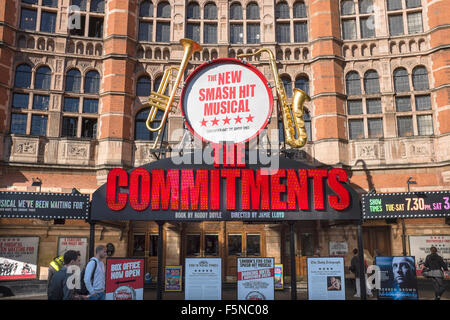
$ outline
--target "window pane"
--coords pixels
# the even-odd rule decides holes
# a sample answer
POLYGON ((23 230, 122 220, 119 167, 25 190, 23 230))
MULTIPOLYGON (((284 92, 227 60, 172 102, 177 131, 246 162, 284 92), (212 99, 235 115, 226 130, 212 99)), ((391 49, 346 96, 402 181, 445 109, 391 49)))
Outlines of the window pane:
POLYGON ((38 4, 38 0, 21 0, 22 3, 33 4, 38 4))
POLYGON ((395 92, 409 92, 410 90, 408 73, 407 73, 406 69, 396 69, 394 72, 394 84, 395 92))
POLYGON ((46 135, 47 127, 47 116, 35 115, 32 116, 31 129, 31 135, 37 135, 44 136, 46 135))
POLYGON ((51 72, 50 68, 46 67, 41 67, 36 71, 35 82, 35 89, 41 89, 48 90, 50 89, 51 77, 51 72))
POLYGON ((247 234, 246 240, 247 238, 247 256, 259 256, 261 255, 260 244, 260 235, 258 234, 247 234))
POLYGON ((388 11, 397 10, 403 9, 402 8, 402 0, 387 0, 387 3, 388 11))
POLYGON ((150 235, 149 243, 150 245, 149 252, 149 256, 154 257, 156 257, 158 254, 158 243, 159 235, 155 234, 154 235, 150 235))
POLYGON ((307 23, 305 22, 295 22, 294 25, 294 42, 308 42, 308 34, 307 23))
POLYGON ((82 132, 81 136, 84 138, 91 138, 95 139, 96 138, 97 126, 97 119, 83 118, 82 121, 82 132))
POLYGON ((146 255, 145 254, 145 234, 134 234, 133 237, 133 251, 132 255, 137 257, 146 255))
POLYGON ((200 42, 200 24, 198 24, 188 23, 186 29, 186 37, 193 40, 197 42, 200 42))
POLYGON ((85 34, 86 16, 82 15, 81 15, 80 19, 80 23, 78 27, 75 22, 72 23, 74 24, 70 26, 69 34, 79 36, 84 36, 85 34))
POLYGON ((89 99, 85 98, 84 101, 83 109, 83 113, 97 113, 98 111, 98 100, 96 99, 89 99))
POLYGON ((403 16, 401 15, 390 15, 389 18, 389 26, 390 34, 391 36, 402 35, 404 34, 403 21, 403 16))
POLYGON ((217 43, 217 24, 204 24, 204 43, 213 43, 211 44, 217 43))
POLYGON ((186 238, 186 255, 189 256, 200 256, 200 235, 187 235, 186 238))
POLYGON ((309 233, 302 233, 301 236, 301 244, 302 256, 313 256, 314 254, 314 241, 313 234, 309 233))
POLYGON ((379 138, 383 137, 383 123, 382 119, 368 119, 368 134, 369 138, 379 138))
POLYGON ((77 135, 77 118, 69 117, 63 117, 62 128, 62 137, 76 137, 77 135))
POLYGON ((429 89, 428 76, 426 68, 422 67, 416 67, 413 71, 413 76, 412 81, 413 79, 413 85, 415 90, 427 90, 429 89))
POLYGON ((105 2, 104 0, 91 0, 91 4, 90 11, 93 12, 97 12, 102 13, 104 12, 104 8, 105 2))
POLYGON ((380 92, 379 78, 377 72, 372 70, 365 73, 364 80, 365 90, 367 94, 376 94, 380 92))
POLYGON ((243 43, 243 25, 241 24, 231 24, 230 27, 230 42, 233 43, 243 43))
POLYGON ((243 12, 241 4, 235 3, 230 6, 230 19, 235 20, 242 20, 243 18, 243 12))
POLYGON ((419 135, 433 135, 433 128, 432 115, 420 115, 422 116, 417 116, 418 132, 419 135))
POLYGON ((281 77, 281 79, 287 95, 289 98, 292 97, 293 90, 292 89, 292 83, 291 79, 285 76, 283 77, 281 77))
POLYGON ((49 96, 43 95, 34 95, 33 104, 32 109, 39 110, 48 110, 49 104, 49 96))
POLYGON ((259 19, 260 17, 259 12, 259 8, 257 4, 255 3, 248 4, 246 11, 247 9, 246 16, 247 20, 252 20, 259 19))
POLYGON ((96 71, 91 71, 87 73, 85 79, 85 85, 84 92, 87 93, 99 93, 100 80, 100 76, 98 72, 96 71))
POLYGON ((41 17, 41 22, 40 31, 43 32, 53 33, 55 32, 56 24, 56 20, 57 14, 43 11, 41 17))
POLYGON ((401 137, 411 136, 413 135, 413 131, 412 118, 411 116, 407 117, 399 117, 397 118, 398 132, 398 136, 401 137))
POLYGON ((408 13, 407 17, 408 25, 408 30, 409 34, 418 33, 419 33, 423 32, 422 17, 422 13, 420 12, 416 12, 418 13, 408 13))
POLYGON ((294 3, 293 12, 294 19, 295 18, 306 18, 307 16, 306 7, 304 2, 302 1, 301 1, 294 3))
POLYGON ((37 11, 23 8, 22 7, 21 14, 20 29, 29 30, 36 30, 36 21, 37 11))
POLYGON ((382 99, 367 99, 366 101, 367 113, 370 114, 378 114, 382 113, 381 100, 382 99))
POLYGON ((349 100, 348 103, 348 114, 351 115, 356 115, 363 114, 363 109, 362 100, 349 100))
POLYGON ((27 116, 26 114, 14 114, 14 112, 11 116, 11 125, 10 130, 11 134, 26 134, 27 116))
POLYGON ((217 19, 217 8, 215 4, 213 3, 209 3, 205 5, 204 10, 204 19, 208 19, 212 20, 213 19, 217 19))
POLYGON ((358 119, 354 120, 349 120, 349 133, 350 139, 360 139, 364 138, 364 132, 363 119, 358 119))
POLYGON ((18 93, 14 93, 13 96, 13 98, 12 107, 15 108, 27 109, 28 107, 29 98, 29 94, 18 93))
POLYGON ((29 88, 31 85, 31 67, 27 65, 23 64, 17 67, 15 75, 15 87, 24 88, 29 88))
POLYGON ((69 92, 80 92, 81 88, 81 75, 80 71, 72 69, 67 73, 66 78, 66 91, 69 92))
POLYGON ((301 89, 309 95, 309 82, 308 78, 304 77, 298 77, 295 82, 295 88, 301 89))
POLYGON ((88 36, 90 37, 103 38, 103 18, 91 17, 90 16, 89 25, 89 29, 88 36))
POLYGON ((360 19, 361 29, 361 38, 374 38, 375 36, 375 25, 374 16, 370 16, 372 17, 362 18, 360 19))
POLYGON ((421 0, 406 0, 406 7, 409 8, 413 8, 420 7, 421 5, 421 0))
POLYGON ((351 40, 356 39, 356 20, 352 19, 350 20, 343 20, 342 22, 343 36, 344 40, 351 40))
POLYGON ((171 7, 169 3, 167 2, 162 2, 158 4, 157 11, 157 17, 166 18, 170 18, 171 16, 171 7))
POLYGON ((139 22, 139 41, 152 41, 152 35, 153 23, 151 22, 139 22))
POLYGON ((289 43, 290 41, 290 24, 288 23, 277 23, 276 26, 276 32, 277 42, 284 43, 289 43))
POLYGON ((431 102, 430 95, 424 95, 422 96, 417 96, 415 97, 416 109, 417 111, 430 110, 431 110, 431 102))
POLYGON ((153 3, 150 1, 143 1, 140 6, 139 16, 142 17, 153 17, 153 3))
POLYGON ((309 114, 308 113, 304 113, 304 117, 305 127, 307 134, 307 140, 308 142, 312 141, 312 134, 311 119, 309 114))
POLYGON ((79 98, 65 97, 64 100, 64 104, 63 111, 66 112, 71 112, 78 113, 79 111, 79 98))
POLYGON ((77 6, 79 7, 81 11, 86 11, 86 9, 87 5, 86 7, 87 0, 72 0, 72 5, 77 6))
POLYGON ((411 100, 409 96, 405 97, 396 97, 396 108, 397 112, 406 112, 411 111, 411 100))
POLYGON ((205 255, 210 256, 218 256, 219 254, 219 238, 217 234, 208 234, 204 236, 204 241, 205 241, 204 245, 205 251, 205 255))
POLYGON ((342 15, 348 15, 355 14, 355 12, 354 1, 352 0, 344 0, 346 1, 342 1, 341 8, 342 15))
POLYGON ((361 95, 361 83, 360 78, 358 73, 355 72, 351 72, 347 74, 346 79, 346 87, 347 95, 361 95))
POLYGON ((151 81, 149 77, 145 76, 141 77, 140 77, 137 82, 136 95, 139 96, 150 96, 151 88, 151 81))
POLYGON ((159 42, 170 42, 170 23, 157 22, 156 37, 156 41, 159 42))
MULTIPOLYGON (((148 130, 145 123, 147 119, 149 112, 149 108, 144 109, 137 113, 135 123, 135 140, 139 140, 154 141, 157 135, 157 132, 152 132, 148 130)), ((157 121, 162 119, 163 111, 158 110, 156 115, 155 120, 152 124, 153 127, 156 127, 160 125, 160 121, 157 121)), ((162 140, 167 142, 168 129, 167 124, 164 129, 162 140)))
POLYGON ((241 256, 242 250, 242 235, 240 234, 229 234, 228 237, 228 256, 241 256))
POLYGON ((290 18, 289 7, 287 3, 285 2, 281 2, 276 5, 275 14, 276 18, 279 19, 288 19, 290 18))
POLYGON ((373 1, 371 0, 359 0, 359 13, 362 14, 366 14, 374 12, 373 7, 373 1))
POLYGON ((247 24, 247 43, 251 44, 260 43, 260 25, 258 24, 249 24, 251 23, 247 24))
POLYGON ((189 5, 187 7, 187 18, 190 19, 200 19, 200 7, 197 3, 193 2, 194 3, 189 3, 189 5))

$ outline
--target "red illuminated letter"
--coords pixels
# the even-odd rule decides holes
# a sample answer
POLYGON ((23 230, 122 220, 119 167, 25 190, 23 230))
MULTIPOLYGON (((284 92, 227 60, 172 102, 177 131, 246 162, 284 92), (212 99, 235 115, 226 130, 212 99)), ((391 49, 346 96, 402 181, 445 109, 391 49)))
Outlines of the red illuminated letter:
POLYGON ((227 210, 236 210, 236 200, 235 183, 236 177, 240 177, 240 169, 223 169, 225 170, 221 170, 221 176, 225 178, 226 178, 226 193, 227 205, 226 203, 227 210))
POLYGON ((316 210, 320 210, 324 209, 324 199, 323 178, 328 176, 327 175, 327 170, 325 169, 308 169, 308 176, 313 178, 314 196, 314 207, 316 210))
POLYGON ((181 204, 180 206, 181 210, 189 210, 189 203, 191 203, 191 210, 198 210, 199 197, 200 195, 200 210, 208 210, 208 170, 202 169, 196 171, 196 178, 194 183, 193 170, 185 169, 181 169, 181 204))
POLYGON ((332 208, 336 210, 343 210, 349 207, 350 201, 350 197, 348 191, 340 182, 347 182, 348 178, 346 171, 342 169, 331 169, 328 174, 328 184, 330 187, 337 195, 329 195, 328 197, 329 203, 332 208))
POLYGON ((250 198, 252 205, 252 210, 260 210, 260 202, 261 204, 261 210, 270 210, 269 201, 269 189, 268 174, 261 175, 261 169, 257 169, 256 181, 255 183, 254 171, 251 169, 242 169, 242 210, 250 210, 250 198))
POLYGON ((271 175, 271 206, 272 210, 284 210, 287 208, 286 201, 282 201, 280 198, 280 194, 286 192, 286 185, 280 184, 280 178, 285 177, 286 175, 285 169, 278 169, 277 173, 271 175))
POLYGON ((110 171, 107 178, 107 190, 106 199, 107 205, 111 210, 118 211, 124 209, 126 205, 127 199, 127 193, 118 193, 117 190, 118 187, 128 187, 128 175, 126 171, 119 168, 115 168, 110 171))
POLYGON ((210 186, 210 200, 211 210, 220 210, 220 170, 218 169, 211 169, 210 172, 210 181, 211 179, 210 186))
POLYGON ((305 210, 309 209, 308 195, 307 174, 306 169, 299 169, 299 180, 297 177, 296 170, 292 169, 288 169, 287 172, 288 199, 288 209, 293 210, 297 209, 297 199, 301 210, 305 210))
POLYGON ((171 210, 178 210, 179 204, 179 170, 175 169, 171 169, 167 170, 167 181, 165 181, 164 176, 164 169, 153 169, 152 172, 152 205, 151 203, 152 210, 160 210, 160 197, 161 199, 161 210, 168 210, 170 199, 171 205, 171 210))
POLYGON ((150 175, 148 171, 142 168, 139 168, 132 171, 130 175, 129 200, 131 208, 137 211, 141 211, 145 210, 149 206, 150 200, 150 175))

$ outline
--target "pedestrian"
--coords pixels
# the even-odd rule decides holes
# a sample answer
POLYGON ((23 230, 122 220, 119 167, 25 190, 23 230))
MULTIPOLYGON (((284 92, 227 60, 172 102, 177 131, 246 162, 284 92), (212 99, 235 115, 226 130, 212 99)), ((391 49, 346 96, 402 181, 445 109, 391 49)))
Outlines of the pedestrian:
POLYGON ((59 255, 61 256, 56 257, 50 262, 48 270, 47 289, 47 295, 49 295, 49 289, 51 280, 54 274, 60 270, 64 265, 64 255, 59 255))
POLYGON ((443 279, 444 279, 444 274, 443 270, 448 271, 448 268, 444 261, 442 257, 438 255, 436 247, 432 246, 430 249, 430 254, 426 257, 424 266, 430 270, 427 274, 432 280, 433 286, 435 293, 435 300, 440 300, 440 299, 446 288, 445 287, 443 279))
POLYGON ((87 296, 81 296, 76 293, 75 288, 70 288, 68 284, 70 275, 71 277, 73 273, 68 273, 68 267, 75 266, 80 267, 80 251, 69 250, 63 256, 64 260, 64 264, 52 277, 50 282, 48 298, 50 300, 76 300, 87 299, 87 296))
MULTIPOLYGON (((354 296, 355 297, 360 297, 360 282, 361 272, 359 260, 358 249, 354 248, 353 253, 354 255, 351 261, 350 270, 351 272, 355 274, 355 280, 356 292, 354 296)), ((367 270, 367 265, 365 261, 364 274, 366 283, 366 287, 367 295, 372 297, 372 293, 369 288, 368 285, 366 270, 367 270)))
POLYGON ((105 300, 105 267, 102 260, 107 256, 106 246, 101 245, 96 248, 95 253, 95 257, 92 257, 86 267, 83 281, 89 293, 89 300, 105 300))

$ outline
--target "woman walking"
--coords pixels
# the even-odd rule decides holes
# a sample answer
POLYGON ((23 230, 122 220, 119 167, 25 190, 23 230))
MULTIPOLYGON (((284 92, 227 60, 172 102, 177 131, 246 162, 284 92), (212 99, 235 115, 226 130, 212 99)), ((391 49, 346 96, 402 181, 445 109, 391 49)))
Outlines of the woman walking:
POLYGON ((432 280, 433 285, 435 293, 435 300, 440 300, 441 295, 445 292, 444 280, 443 282, 444 277, 444 273, 442 270, 448 271, 447 265, 444 262, 441 256, 438 255, 436 247, 432 246, 430 249, 430 254, 426 258, 425 263, 425 267, 429 269, 428 275, 432 280))

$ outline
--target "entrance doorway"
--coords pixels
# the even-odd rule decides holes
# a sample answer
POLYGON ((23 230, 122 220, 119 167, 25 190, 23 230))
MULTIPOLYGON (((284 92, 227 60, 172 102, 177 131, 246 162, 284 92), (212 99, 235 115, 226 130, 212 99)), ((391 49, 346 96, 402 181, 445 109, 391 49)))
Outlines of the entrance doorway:
POLYGON ((140 257, 145 258, 145 272, 150 273, 153 279, 157 279, 158 269, 158 240, 159 236, 157 231, 155 232, 134 232, 132 235, 132 245, 129 249, 131 250, 130 255, 132 257, 140 257))
POLYGON ((243 257, 260 257, 264 255, 263 253, 262 238, 261 233, 251 231, 245 232, 227 232, 226 257, 226 279, 229 281, 236 281, 237 276, 237 259, 243 257))
POLYGON ((375 250, 378 250, 378 254, 382 256, 391 256, 391 241, 390 237, 391 233, 389 226, 371 226, 369 227, 363 227, 363 243, 364 249, 367 249, 372 257, 375 255, 375 250))

